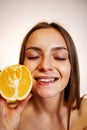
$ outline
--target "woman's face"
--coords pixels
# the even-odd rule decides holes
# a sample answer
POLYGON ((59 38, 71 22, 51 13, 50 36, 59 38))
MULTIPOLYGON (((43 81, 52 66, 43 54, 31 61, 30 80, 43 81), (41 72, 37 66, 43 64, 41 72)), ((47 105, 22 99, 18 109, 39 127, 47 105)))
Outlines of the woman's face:
POLYGON ((60 33, 56 30, 52 28, 49 28, 45 29, 41 29, 37 30, 31 34, 27 42, 26 47, 25 54, 24 65, 28 67, 30 70, 32 74, 33 80, 33 85, 32 92, 37 95, 43 97, 51 97, 56 95, 63 91, 66 86, 68 83, 70 75, 71 66, 70 66, 68 50, 65 42, 63 38, 60 33))

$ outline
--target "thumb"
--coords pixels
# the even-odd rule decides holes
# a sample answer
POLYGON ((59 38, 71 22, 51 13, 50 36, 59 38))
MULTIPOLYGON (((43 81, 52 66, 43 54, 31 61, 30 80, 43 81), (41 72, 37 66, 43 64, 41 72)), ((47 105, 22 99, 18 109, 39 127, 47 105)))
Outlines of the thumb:
POLYGON ((29 100, 32 96, 31 92, 24 100, 19 102, 16 108, 16 110, 20 115, 26 106, 29 100))

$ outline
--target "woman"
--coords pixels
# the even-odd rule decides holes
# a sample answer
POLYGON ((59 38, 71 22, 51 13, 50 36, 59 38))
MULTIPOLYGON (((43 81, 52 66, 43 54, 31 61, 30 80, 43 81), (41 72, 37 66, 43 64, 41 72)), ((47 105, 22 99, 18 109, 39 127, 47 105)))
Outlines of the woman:
POLYGON ((28 67, 30 70, 32 74, 33 79, 33 83, 32 94, 29 95, 24 101, 20 102, 16 108, 15 109, 9 108, 7 106, 5 101, 1 100, 0 107, 4 108, 2 113, 1 111, 1 117, 4 119, 0 119, 0 126, 1 130, 25 130, 23 129, 30 130, 45 130, 86 130, 87 128, 87 100, 80 98, 80 91, 79 84, 80 80, 79 75, 79 71, 78 60, 76 51, 75 46, 72 39, 67 31, 61 26, 55 23, 47 24, 49 23, 42 22, 33 27, 26 35, 22 44, 20 55, 19 63, 24 65, 28 67))

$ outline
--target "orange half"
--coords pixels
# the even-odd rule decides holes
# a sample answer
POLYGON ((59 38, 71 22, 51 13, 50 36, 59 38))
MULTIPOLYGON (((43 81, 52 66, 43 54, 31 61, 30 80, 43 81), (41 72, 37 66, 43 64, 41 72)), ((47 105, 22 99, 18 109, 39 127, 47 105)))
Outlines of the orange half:
POLYGON ((18 64, 19 65, 15 65, 9 66, 3 69, 0 73, 0 95, 5 99, 9 101, 11 101, 14 102, 12 101, 22 100, 26 98, 30 92, 32 88, 32 78, 31 74, 29 70, 26 66, 18 64))

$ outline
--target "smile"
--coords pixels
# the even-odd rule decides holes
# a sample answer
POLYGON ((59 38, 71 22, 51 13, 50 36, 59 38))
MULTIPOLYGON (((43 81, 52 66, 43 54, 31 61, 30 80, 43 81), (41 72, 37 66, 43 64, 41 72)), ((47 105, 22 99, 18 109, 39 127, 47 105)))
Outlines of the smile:
POLYGON ((53 83, 59 79, 56 77, 45 77, 41 76, 43 77, 36 77, 35 79, 37 82, 46 84, 49 83, 53 83))

